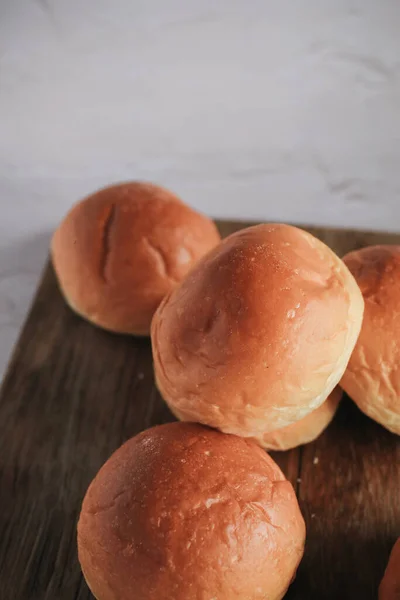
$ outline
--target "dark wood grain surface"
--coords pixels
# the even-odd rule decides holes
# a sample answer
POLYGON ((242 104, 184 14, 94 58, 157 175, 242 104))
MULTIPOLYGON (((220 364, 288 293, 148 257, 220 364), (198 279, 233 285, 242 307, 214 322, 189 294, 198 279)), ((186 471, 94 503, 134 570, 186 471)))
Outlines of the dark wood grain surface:
MULTIPOLYGON (((73 314, 66 306, 59 292, 52 268, 48 265, 10 364, 0 395, 0 600, 82 600, 92 598, 80 574, 76 553, 76 523, 82 498, 90 481, 100 466, 125 439, 152 425, 173 419, 154 387, 150 341, 109 334, 93 327, 73 314)), ((374 600, 392 543, 400 533, 400 440, 362 415, 350 401, 345 400, 331 426, 317 441, 305 447, 273 455, 295 487, 307 525, 306 552, 296 580, 286 597, 291 600, 336 599, 374 600)), ((310 229, 341 255, 353 248, 376 243, 400 243, 400 237, 380 234, 310 229)), ((221 222, 220 227, 224 235, 244 225, 221 222)))

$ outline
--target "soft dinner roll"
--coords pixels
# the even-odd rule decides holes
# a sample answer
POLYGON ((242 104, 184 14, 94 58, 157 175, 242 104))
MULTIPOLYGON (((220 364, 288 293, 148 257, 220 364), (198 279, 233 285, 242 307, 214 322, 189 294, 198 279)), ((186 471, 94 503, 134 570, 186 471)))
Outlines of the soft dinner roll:
POLYGON ((360 286, 365 302, 365 313, 361 333, 341 383, 347 393, 366 414, 394 433, 400 434, 400 246, 373 246, 349 253, 344 260, 360 286))
POLYGON ((131 439, 115 452, 102 468, 90 486, 84 500, 78 526, 78 542, 79 558, 85 578, 97 600, 277 600, 282 598, 293 578, 303 554, 305 535, 305 525, 292 487, 273 460, 254 443, 235 436, 229 436, 196 424, 173 423, 150 429, 131 439))
POLYGON ((258 439, 261 444, 266 433, 279 429, 301 419, 321 405, 341 378, 358 336, 362 321, 363 301, 359 288, 345 265, 327 246, 305 231, 287 225, 265 224, 248 228, 231 235, 199 262, 184 281, 161 304, 152 321, 152 346, 157 383, 162 395, 178 418, 208 424, 224 431, 258 439))
POLYGON ((379 600, 400 600, 400 539, 399 537, 392 550, 386 570, 379 589, 379 600))
POLYGON ((190 208, 170 192, 155 185, 131 182, 112 186, 101 190, 76 204, 60 224, 53 237, 51 248, 53 264, 63 293, 68 303, 77 313, 99 326, 115 332, 142 335, 148 335, 152 316, 163 297, 182 279, 197 260, 221 240, 213 222, 190 208))
POLYGON ((332 420, 336 412, 343 393, 338 385, 325 401, 316 409, 299 421, 273 432, 267 433, 262 437, 261 443, 266 449, 273 450, 287 450, 310 442, 316 439, 326 428, 332 420))

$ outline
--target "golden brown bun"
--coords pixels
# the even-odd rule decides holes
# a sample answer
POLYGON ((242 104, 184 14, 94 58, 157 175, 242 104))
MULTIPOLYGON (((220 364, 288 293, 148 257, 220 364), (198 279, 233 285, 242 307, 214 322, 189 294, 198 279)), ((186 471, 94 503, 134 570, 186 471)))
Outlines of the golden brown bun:
POLYGON ((211 220, 188 207, 172 193, 154 185, 134 182, 115 185, 101 190, 76 204, 60 224, 53 237, 51 248, 53 264, 63 293, 68 303, 77 313, 97 325, 111 331, 141 335, 148 335, 153 314, 162 299, 187 273, 196 261, 221 240, 216 227, 211 220))
POLYGON ((305 535, 305 525, 292 487, 273 460, 254 443, 235 436, 229 436, 196 424, 173 423, 150 429, 133 438, 118 449, 102 468, 90 486, 84 499, 78 527, 79 558, 87 583, 98 600, 212 600, 281 600, 292 580, 303 554, 305 535))
POLYGON ((399 537, 394 546, 390 555, 389 561, 379 588, 379 600, 400 600, 400 539, 399 537))
POLYGON ((152 321, 152 346, 157 383, 161 393, 177 417, 183 420, 196 421, 218 428, 225 432, 259 439, 261 445, 264 434, 286 426, 301 419, 320 406, 337 384, 344 371, 360 330, 363 310, 363 301, 359 288, 345 265, 327 246, 305 231, 287 225, 265 224, 242 230, 230 236, 200 261, 184 281, 161 304, 152 321))
POLYGON ((394 433, 400 434, 400 268, 400 246, 373 246, 349 253, 344 260, 357 281, 364 297, 365 307, 363 326, 357 343, 341 383, 347 393, 366 414, 394 433))
POLYGON ((302 419, 292 424, 273 432, 267 433, 258 441, 265 448, 269 450, 287 450, 305 444, 309 443, 317 438, 327 427, 332 420, 338 408, 343 393, 338 385, 325 401, 315 410, 302 419))

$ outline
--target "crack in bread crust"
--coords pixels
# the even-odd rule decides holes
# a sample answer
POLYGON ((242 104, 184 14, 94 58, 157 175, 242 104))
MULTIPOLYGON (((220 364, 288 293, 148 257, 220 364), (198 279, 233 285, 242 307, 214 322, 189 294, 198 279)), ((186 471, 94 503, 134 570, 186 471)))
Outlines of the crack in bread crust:
POLYGON ((115 221, 117 209, 116 205, 112 204, 106 219, 104 223, 103 231, 102 246, 102 251, 100 257, 100 276, 102 280, 106 283, 108 282, 107 271, 108 264, 111 251, 111 234, 115 221))
POLYGON ((153 243, 148 237, 144 236, 143 238, 143 242, 147 247, 150 253, 154 258, 159 268, 159 271, 162 276, 176 284, 178 280, 170 274, 166 258, 162 250, 153 243))

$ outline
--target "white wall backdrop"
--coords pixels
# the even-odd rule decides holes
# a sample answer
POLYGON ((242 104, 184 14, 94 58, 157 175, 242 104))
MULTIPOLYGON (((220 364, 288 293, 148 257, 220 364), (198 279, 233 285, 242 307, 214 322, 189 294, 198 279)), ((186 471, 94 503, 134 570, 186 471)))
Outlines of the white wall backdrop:
POLYGON ((400 230, 400 2, 393 0, 0 0, 0 375, 24 315, 46 253, 50 232, 74 200, 108 182, 140 177, 170 186, 191 204, 214 216, 400 230))

